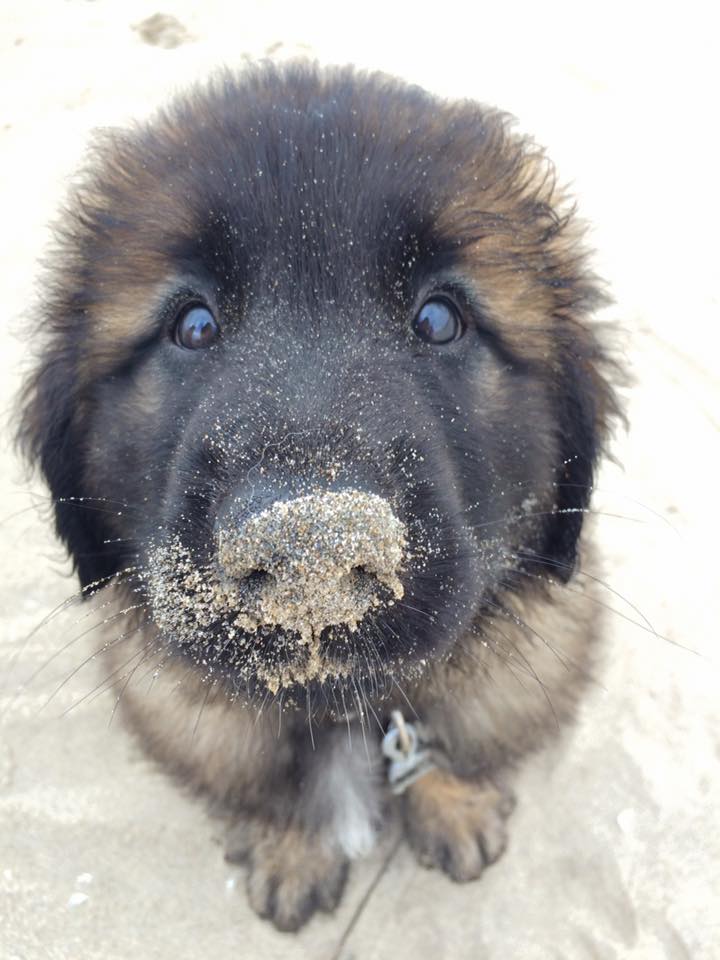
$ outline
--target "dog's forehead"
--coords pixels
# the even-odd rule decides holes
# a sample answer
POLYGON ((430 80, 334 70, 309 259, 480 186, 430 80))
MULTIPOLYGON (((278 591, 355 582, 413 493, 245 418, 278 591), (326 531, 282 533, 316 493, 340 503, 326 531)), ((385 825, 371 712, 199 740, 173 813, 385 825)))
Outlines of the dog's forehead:
POLYGON ((440 177, 439 158, 420 131, 408 128, 402 138, 376 127, 376 122, 333 99, 332 109, 316 107, 306 113, 276 101, 248 117, 246 126, 239 131, 234 115, 211 132, 202 147, 213 152, 200 191, 188 190, 185 196, 193 229, 177 237, 172 256, 198 261, 220 281, 230 278, 297 289, 299 279, 319 294, 323 287, 336 297, 361 275, 376 283, 391 270, 395 276, 412 263, 419 250, 436 254, 444 245, 436 226, 437 214, 453 187, 450 168, 440 177))
POLYGON ((438 217, 467 187, 466 167, 485 139, 480 113, 460 131, 457 114, 420 90, 399 84, 392 86, 340 72, 330 75, 301 72, 265 75, 263 83, 228 82, 179 101, 147 125, 110 137, 102 147, 84 211, 83 239, 98 282, 94 334, 101 339, 105 328, 140 335, 152 320, 140 303, 155 303, 177 274, 203 274, 219 285, 267 282, 297 290, 300 276, 305 288, 340 296, 362 276, 370 286, 411 271, 418 255, 452 254, 458 243, 438 228, 438 217))
POLYGON ((523 141, 508 134, 506 116, 468 101, 450 103, 388 77, 300 68, 265 69, 225 79, 174 102, 150 122, 108 137, 101 145, 74 222, 76 248, 88 268, 83 349, 101 368, 117 351, 118 337, 130 346, 158 328, 158 307, 178 276, 202 277, 221 299, 254 288, 282 296, 287 304, 302 296, 332 302, 371 296, 407 295, 417 278, 458 266, 497 301, 498 315, 532 320, 551 309, 566 281, 555 276, 547 241, 558 221, 551 209, 554 189, 545 169, 523 141))
MULTIPOLYGON (((473 144, 455 144, 458 117, 426 94, 400 85, 390 90, 357 78, 319 81, 301 75, 292 82, 288 77, 269 79, 261 92, 235 85, 206 93, 203 99, 181 101, 135 144, 145 153, 134 184, 146 179, 148 204, 140 210, 142 232, 161 219, 166 225, 165 248, 175 259, 195 255, 212 269, 227 267, 233 256, 257 266, 269 260, 351 258, 356 268, 365 260, 405 255, 422 243, 430 244, 438 212, 468 189, 468 177, 463 175, 480 149, 485 134, 480 115, 464 118, 464 137, 473 144)), ((435 246, 442 239, 435 230, 435 246)))

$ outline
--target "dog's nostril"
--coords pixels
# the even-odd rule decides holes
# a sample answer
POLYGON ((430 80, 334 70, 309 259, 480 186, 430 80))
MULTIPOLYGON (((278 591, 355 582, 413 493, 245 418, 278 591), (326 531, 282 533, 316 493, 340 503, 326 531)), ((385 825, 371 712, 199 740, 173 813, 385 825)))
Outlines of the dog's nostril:
POLYGON ((259 587, 263 586, 272 579, 272 575, 268 571, 258 568, 252 570, 241 579, 249 586, 254 586, 259 587))

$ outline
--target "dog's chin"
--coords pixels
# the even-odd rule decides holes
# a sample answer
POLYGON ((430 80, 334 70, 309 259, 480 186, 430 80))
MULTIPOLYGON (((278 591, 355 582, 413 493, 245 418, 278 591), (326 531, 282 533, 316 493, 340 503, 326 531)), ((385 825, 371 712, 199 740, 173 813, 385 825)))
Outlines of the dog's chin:
POLYGON ((401 619, 391 625, 379 615, 367 616, 352 629, 343 624, 326 627, 317 637, 275 627, 249 631, 237 629, 232 620, 217 622, 202 630, 202 636, 181 640, 166 633, 162 642, 171 658, 183 661, 203 681, 223 688, 230 699, 260 704, 279 702, 285 707, 306 709, 340 718, 368 711, 370 705, 382 702, 421 680, 431 665, 449 656, 457 639, 469 625, 457 613, 447 618, 455 623, 455 629, 424 630, 422 636, 402 625, 401 619))

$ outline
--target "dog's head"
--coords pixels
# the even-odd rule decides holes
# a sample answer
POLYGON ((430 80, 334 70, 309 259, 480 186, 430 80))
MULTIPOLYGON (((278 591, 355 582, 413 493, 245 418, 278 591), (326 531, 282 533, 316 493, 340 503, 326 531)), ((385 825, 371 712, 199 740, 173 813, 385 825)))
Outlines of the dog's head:
POLYGON ((614 407, 601 349, 586 320, 603 299, 551 170, 535 146, 510 132, 506 116, 469 102, 447 103, 387 77, 295 66, 226 76, 178 101, 148 124, 105 135, 59 229, 59 251, 45 299, 43 357, 26 390, 22 440, 43 471, 55 500, 57 526, 87 587, 117 575, 132 579, 167 651, 239 685, 287 686, 393 670, 405 675, 449 651, 508 578, 539 571, 564 581, 570 576, 595 464, 614 407))

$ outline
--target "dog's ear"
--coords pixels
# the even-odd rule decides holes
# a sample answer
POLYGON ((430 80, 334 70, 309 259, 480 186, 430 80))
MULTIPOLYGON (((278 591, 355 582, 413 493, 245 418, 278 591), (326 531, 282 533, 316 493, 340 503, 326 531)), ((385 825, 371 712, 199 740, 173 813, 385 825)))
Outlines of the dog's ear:
POLYGON ((556 385, 558 436, 560 456, 555 481, 555 500, 552 513, 546 520, 537 559, 543 573, 566 583, 576 569, 578 542, 592 494, 596 467, 600 456, 604 452, 611 422, 620 415, 617 400, 608 375, 614 366, 590 329, 578 325, 561 349, 556 385))
POLYGON ((78 393, 76 364, 69 352, 52 343, 47 346, 39 365, 26 382, 20 398, 21 407, 17 443, 30 464, 39 467, 50 490, 54 512, 56 532, 67 547, 83 588, 104 580, 117 571, 117 565, 106 542, 110 535, 103 521, 103 504, 86 497, 83 476, 85 453, 82 424, 82 398, 78 393))

